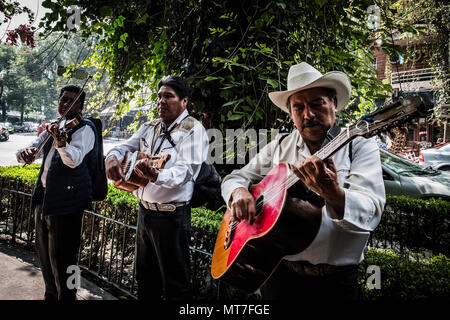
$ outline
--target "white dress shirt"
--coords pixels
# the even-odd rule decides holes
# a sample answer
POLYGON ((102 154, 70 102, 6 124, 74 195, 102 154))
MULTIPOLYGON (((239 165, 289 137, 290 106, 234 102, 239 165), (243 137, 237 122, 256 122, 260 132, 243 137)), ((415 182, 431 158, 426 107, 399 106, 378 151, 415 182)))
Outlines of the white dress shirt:
MULTIPOLYGON (((368 139, 357 137, 352 142, 352 161, 350 161, 348 144, 335 153, 332 158, 337 169, 338 181, 339 185, 344 188, 345 196, 345 204, 344 215, 342 219, 332 219, 329 213, 332 209, 327 204, 323 207, 321 224, 315 238, 306 250, 298 254, 284 257, 286 260, 297 261, 307 261, 313 264, 325 263, 338 266, 356 264, 363 260, 363 252, 370 233, 379 224, 385 203, 385 192, 378 148, 374 138, 368 139)), ((303 160, 312 156, 297 129, 279 144, 277 138, 262 149, 246 166, 239 170, 235 170, 229 175, 225 177, 222 183, 222 195, 227 205, 233 191, 240 186, 248 189, 251 184, 256 184, 275 166, 282 162, 298 165, 303 160)))
MULTIPOLYGON (((85 125, 73 133, 71 137, 71 141, 66 143, 65 147, 57 147, 53 138, 49 138, 54 141, 43 165, 43 171, 41 177, 41 181, 45 189, 46 186, 46 179, 49 167, 54 154, 57 150, 63 163, 70 168, 74 168, 80 165, 87 153, 93 149, 95 142, 95 133, 89 125, 85 125)), ((36 148, 47 138, 49 134, 47 131, 43 131, 27 148, 35 147, 36 148)), ((25 163, 20 154, 25 148, 20 150, 16 153, 17 161, 21 163, 25 163)), ((43 157, 43 149, 36 155, 36 159, 43 157)))
POLYGON ((158 203, 183 202, 191 200, 194 187, 194 182, 199 173, 201 165, 207 159, 209 140, 205 129, 201 123, 195 120, 195 125, 189 131, 179 127, 173 128, 190 114, 185 109, 167 129, 172 130, 170 134, 175 145, 174 148, 167 139, 163 139, 162 131, 156 140, 152 151, 152 143, 156 127, 147 123, 141 126, 124 144, 113 148, 107 153, 107 158, 113 155, 117 157, 118 161, 122 162, 127 152, 141 151, 153 155, 170 154, 171 158, 159 172, 157 179, 154 183, 149 182, 145 188, 139 188, 133 192, 138 198, 151 203, 158 203), (157 150, 160 144, 159 152, 154 154, 157 150))

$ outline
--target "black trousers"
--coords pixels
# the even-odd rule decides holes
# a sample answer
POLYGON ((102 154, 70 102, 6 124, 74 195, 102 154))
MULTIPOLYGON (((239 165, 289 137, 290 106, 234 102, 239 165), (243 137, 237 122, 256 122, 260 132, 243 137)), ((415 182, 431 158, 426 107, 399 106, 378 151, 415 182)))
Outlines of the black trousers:
POLYGON ((177 207, 175 211, 168 212, 148 210, 141 206, 138 212, 138 223, 136 249, 136 278, 138 285, 138 300, 173 300, 190 299, 192 296, 192 288, 190 276, 190 257, 189 246, 191 223, 191 209, 189 204, 188 206, 177 207))
POLYGON ((71 214, 52 216, 42 216, 42 209, 41 205, 37 205, 35 209, 36 223, 36 248, 44 280, 45 284, 45 300, 76 300, 76 289, 69 289, 67 285, 67 279, 74 273, 67 273, 67 268, 71 265, 77 265, 77 256, 80 246, 82 216, 82 212, 71 214))
POLYGON ((282 261, 269 279, 260 289, 264 300, 290 300, 303 301, 311 300, 322 301, 327 300, 331 301, 348 300, 356 300, 358 297, 358 265, 340 267, 338 271, 328 274, 320 274, 310 275, 300 274, 290 268, 286 262, 282 261))

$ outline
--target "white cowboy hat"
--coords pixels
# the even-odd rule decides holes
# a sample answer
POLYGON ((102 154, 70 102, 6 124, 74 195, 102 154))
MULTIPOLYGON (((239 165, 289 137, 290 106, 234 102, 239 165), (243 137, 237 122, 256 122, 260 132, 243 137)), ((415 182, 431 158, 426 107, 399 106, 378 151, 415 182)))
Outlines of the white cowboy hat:
POLYGON ((291 66, 288 73, 287 82, 287 91, 270 92, 268 95, 272 102, 284 111, 288 113, 287 102, 288 98, 293 94, 303 90, 319 87, 331 88, 336 90, 337 98, 337 111, 338 111, 345 107, 349 101, 352 89, 350 81, 345 73, 338 71, 329 72, 324 75, 306 62, 302 62, 302 63, 291 66))

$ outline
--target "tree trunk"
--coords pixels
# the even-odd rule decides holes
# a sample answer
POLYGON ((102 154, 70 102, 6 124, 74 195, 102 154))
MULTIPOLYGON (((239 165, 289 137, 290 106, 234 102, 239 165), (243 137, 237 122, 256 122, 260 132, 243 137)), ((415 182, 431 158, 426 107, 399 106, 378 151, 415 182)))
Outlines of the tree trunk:
POLYGON ((6 120, 6 104, 4 100, 2 98, 3 93, 4 89, 4 85, 2 83, 0 86, 0 104, 2 111, 2 122, 5 122, 6 120))
POLYGON ((20 118, 20 122, 23 123, 25 105, 21 105, 20 110, 21 113, 20 118))

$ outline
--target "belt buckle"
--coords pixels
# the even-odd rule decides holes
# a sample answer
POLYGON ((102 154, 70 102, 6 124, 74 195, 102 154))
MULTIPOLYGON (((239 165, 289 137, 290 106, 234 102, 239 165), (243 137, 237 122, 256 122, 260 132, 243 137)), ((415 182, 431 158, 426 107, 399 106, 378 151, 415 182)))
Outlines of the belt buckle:
POLYGON ((152 203, 144 201, 141 201, 141 202, 146 209, 149 210, 157 211, 172 212, 176 210, 177 206, 173 204, 164 204, 152 203))
POLYGON ((157 209, 163 211, 167 211, 172 212, 176 210, 176 206, 173 204, 156 204, 157 209))

